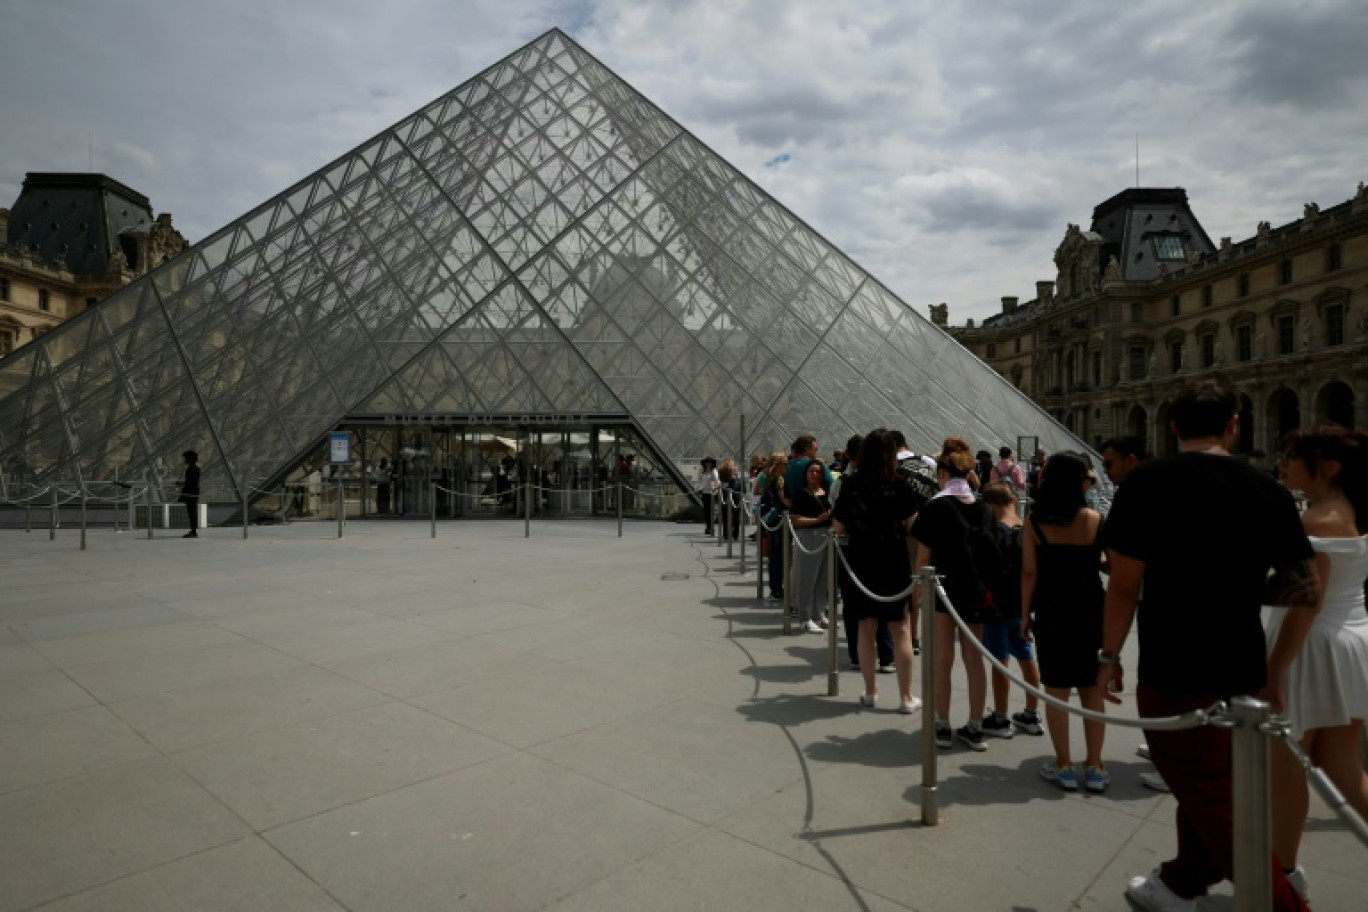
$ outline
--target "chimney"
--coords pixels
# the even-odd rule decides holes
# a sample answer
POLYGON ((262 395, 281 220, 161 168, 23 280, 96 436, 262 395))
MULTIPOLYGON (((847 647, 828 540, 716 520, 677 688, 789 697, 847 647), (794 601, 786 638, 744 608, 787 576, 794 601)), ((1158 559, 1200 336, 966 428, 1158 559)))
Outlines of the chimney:
POLYGON ((1036 281, 1036 297, 1039 302, 1043 303, 1047 303, 1052 299, 1053 295, 1054 281, 1036 281))
POLYGON ((8 224, 9 210, 5 208, 0 208, 0 244, 7 244, 8 232, 7 226, 8 224))
POLYGON ((932 305, 929 307, 930 317, 932 324, 943 328, 948 326, 948 304, 943 302, 937 305, 932 305))
POLYGON ((1003 296, 1001 299, 1003 314, 1010 314, 1014 312, 1018 305, 1019 298, 1016 296, 1003 296))

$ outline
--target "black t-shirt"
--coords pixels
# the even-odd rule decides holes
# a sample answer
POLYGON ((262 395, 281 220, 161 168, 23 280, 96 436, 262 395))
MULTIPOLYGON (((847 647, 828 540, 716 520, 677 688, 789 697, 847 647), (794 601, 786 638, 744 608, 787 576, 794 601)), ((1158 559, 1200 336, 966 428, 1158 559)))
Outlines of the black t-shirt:
POLYGON ((973 615, 982 610, 987 598, 986 586, 972 573, 973 561, 968 549, 966 525, 977 525, 989 530, 996 529, 996 519, 990 506, 980 501, 965 503, 952 495, 933 497, 918 513, 910 534, 930 549, 931 563, 944 578, 946 592, 957 611, 963 615, 973 615))
POLYGON ((911 563, 907 548, 907 535, 903 524, 919 509, 919 500, 906 480, 900 478, 886 479, 860 472, 842 476, 841 487, 833 511, 833 517, 841 522, 850 540, 845 552, 857 576, 873 591, 889 595, 902 590, 910 580, 911 563))
POLYGON ((1228 696, 1256 693, 1266 682, 1266 651, 1260 612, 1268 570, 1297 564, 1314 556, 1290 494, 1270 476, 1226 455, 1186 453, 1140 464, 1118 489, 1101 536, 1104 547, 1145 563, 1142 595, 1138 611, 1139 683, 1172 693, 1228 696))
MULTIPOLYGON (((791 514, 807 518, 817 518, 830 509, 830 501, 825 489, 819 498, 807 489, 803 488, 796 492, 792 499, 791 514)), ((830 525, 830 518, 818 524, 804 526, 801 528, 822 528, 830 525)))

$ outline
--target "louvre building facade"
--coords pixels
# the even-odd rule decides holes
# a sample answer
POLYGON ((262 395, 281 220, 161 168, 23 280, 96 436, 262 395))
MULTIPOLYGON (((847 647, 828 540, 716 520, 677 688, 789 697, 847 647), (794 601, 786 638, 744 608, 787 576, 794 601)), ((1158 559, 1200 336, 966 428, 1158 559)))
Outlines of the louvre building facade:
POLYGON ((1151 454, 1172 453, 1175 443, 1168 429, 1169 409, 1184 385, 1216 377, 1236 387, 1241 399, 1237 455, 1269 468, 1288 431, 1328 421, 1352 428, 1368 428, 1368 206, 1368 186, 1360 182, 1351 198, 1324 208, 1308 202, 1300 218, 1277 227, 1263 220, 1248 238, 1211 241, 1191 209, 1185 189, 1133 187, 1096 206, 1089 228, 1070 224, 1054 254, 1056 280, 1038 282, 1036 299, 1019 304, 1016 297, 1003 298, 1002 312, 978 324, 951 329, 960 341, 1094 446, 1112 435, 1136 436, 1151 454))
POLYGON ((393 511, 426 512, 429 481, 477 492, 512 463, 567 491, 603 481, 632 454, 633 479, 678 489, 702 456, 735 456, 783 446, 800 432, 816 432, 824 450, 878 425, 902 428, 916 449, 931 449, 951 433, 990 447, 1036 438, 1050 450, 1079 445, 1062 425, 801 222, 560 32, 553 30, 80 315, 0 361, 0 467, 6 484, 149 477, 169 487, 184 449, 199 450, 207 497, 233 503, 318 468, 330 432, 351 431, 354 478, 394 480, 393 511))

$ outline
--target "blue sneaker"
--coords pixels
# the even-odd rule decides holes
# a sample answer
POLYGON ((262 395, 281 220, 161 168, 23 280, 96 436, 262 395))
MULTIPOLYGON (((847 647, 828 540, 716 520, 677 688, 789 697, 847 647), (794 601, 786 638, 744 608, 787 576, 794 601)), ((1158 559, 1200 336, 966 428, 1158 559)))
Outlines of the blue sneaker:
POLYGON ((1041 768, 1040 773, 1045 780, 1051 782, 1061 789, 1070 792, 1077 791, 1079 786, 1078 777, 1072 766, 1057 767, 1055 762, 1051 760, 1046 762, 1041 768))
POLYGON ((1084 781, 1085 788, 1090 792, 1101 793, 1106 791, 1111 781, 1108 773, 1103 767, 1088 765, 1085 770, 1084 781))

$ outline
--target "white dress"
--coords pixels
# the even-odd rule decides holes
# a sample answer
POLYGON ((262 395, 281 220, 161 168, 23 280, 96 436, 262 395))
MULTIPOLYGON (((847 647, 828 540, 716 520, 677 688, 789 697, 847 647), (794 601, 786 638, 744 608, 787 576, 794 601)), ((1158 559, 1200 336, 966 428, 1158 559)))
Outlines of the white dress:
MULTIPOLYGON (((1309 538, 1315 551, 1330 557, 1330 572, 1323 603, 1301 653, 1290 668, 1285 713, 1298 739, 1309 729, 1347 725, 1351 719, 1368 719, 1368 615, 1365 611, 1364 580, 1368 573, 1368 535, 1357 538, 1309 538)), ((1265 630, 1270 652, 1288 608, 1265 608, 1265 630)))

